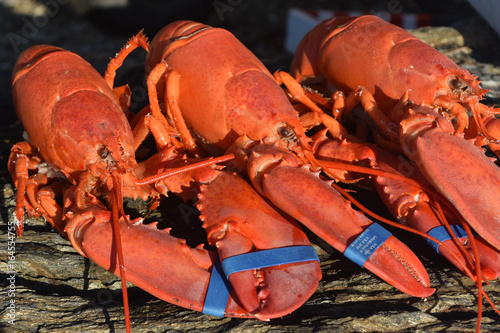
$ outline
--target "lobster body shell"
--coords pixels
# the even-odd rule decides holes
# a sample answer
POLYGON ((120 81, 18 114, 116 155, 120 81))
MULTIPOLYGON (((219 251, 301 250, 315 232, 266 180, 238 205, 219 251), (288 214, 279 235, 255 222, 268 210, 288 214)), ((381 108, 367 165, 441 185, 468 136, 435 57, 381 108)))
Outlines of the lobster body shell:
POLYGON ((460 67, 440 52, 420 41, 409 33, 374 16, 362 16, 355 18, 343 18, 324 21, 308 33, 301 42, 291 66, 292 73, 299 80, 305 80, 309 77, 320 79, 334 85, 348 93, 355 93, 365 88, 370 92, 383 114, 371 117, 377 124, 377 133, 385 139, 382 143, 399 140, 398 144, 401 151, 414 161, 430 183, 454 206, 474 229, 496 249, 500 249, 500 216, 496 208, 500 195, 500 170, 477 147, 462 138, 469 121, 467 111, 471 111, 475 121, 481 129, 478 133, 490 138, 494 131, 485 130, 485 117, 496 112, 479 103, 486 90, 481 88, 475 76, 460 67), (384 113, 388 121, 379 121, 384 113), (393 138, 386 137, 392 130, 393 138), (454 117, 456 122, 450 123, 454 117))
POLYGON ((111 89, 97 72, 84 60, 75 54, 52 46, 40 45, 29 49, 19 57, 13 72, 12 88, 16 112, 24 127, 32 144, 38 148, 40 154, 49 165, 62 172, 74 183, 80 174, 87 169, 89 165, 99 163, 104 159, 99 155, 100 150, 106 148, 115 162, 129 169, 135 166, 133 136, 128 122, 111 89))
POLYGON ((456 102, 460 103, 477 102, 487 90, 480 88, 476 78, 444 55, 403 29, 374 16, 336 18, 323 22, 305 36, 299 45, 290 69, 292 74, 299 81, 309 77, 314 77, 326 80, 340 90, 348 92, 362 86, 369 90, 382 110, 390 111, 405 92, 409 89, 409 99, 417 104, 434 105, 437 99, 443 99, 444 103, 456 102), (457 88, 458 82, 464 84, 457 88))
MULTIPOLYGON (((299 136, 305 136, 295 111, 285 95, 265 66, 250 52, 241 52, 245 47, 230 33, 223 29, 213 28, 197 23, 180 21, 172 24, 163 29, 153 38, 147 60, 147 66, 151 67, 164 59, 170 68, 174 69, 180 76, 179 106, 181 110, 199 110, 199 113, 191 112, 182 112, 186 121, 197 135, 203 138, 202 142, 208 141, 213 146, 225 151, 236 139, 244 134, 253 140, 277 140, 278 135, 277 128, 279 123, 288 123, 299 136), (189 66, 186 66, 186 59, 189 59, 189 66)), ((157 86, 161 100, 164 89, 162 79, 157 86)))

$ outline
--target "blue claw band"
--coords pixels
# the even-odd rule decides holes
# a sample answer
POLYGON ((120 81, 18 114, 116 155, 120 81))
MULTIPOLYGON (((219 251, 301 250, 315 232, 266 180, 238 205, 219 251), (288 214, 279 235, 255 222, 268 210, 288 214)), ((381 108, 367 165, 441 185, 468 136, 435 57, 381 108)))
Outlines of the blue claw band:
MULTIPOLYGON (((451 236, 448 232, 445 226, 440 226, 432 229, 428 232, 428 235, 433 237, 442 242, 453 238, 451 236)), ((449 225, 457 237, 458 238, 468 237, 466 232, 461 225, 449 225)), ((427 243, 439 254, 439 247, 441 245, 429 239, 426 239, 427 243)))
POLYGON ((255 252, 247 253, 227 258, 222 263, 222 267, 227 279, 232 273, 243 271, 275 266, 292 263, 319 260, 318 256, 315 250, 312 246, 295 246, 291 247, 277 248, 255 252))
POLYGON ((221 265, 219 257, 217 256, 213 267, 204 305, 202 312, 211 315, 219 317, 224 317, 226 307, 228 302, 231 285, 229 281, 225 277, 221 265))
POLYGON ((358 236, 347 248, 344 253, 346 257, 360 266, 363 267, 365 263, 372 254, 389 238, 392 234, 380 225, 377 223, 373 223, 358 236))

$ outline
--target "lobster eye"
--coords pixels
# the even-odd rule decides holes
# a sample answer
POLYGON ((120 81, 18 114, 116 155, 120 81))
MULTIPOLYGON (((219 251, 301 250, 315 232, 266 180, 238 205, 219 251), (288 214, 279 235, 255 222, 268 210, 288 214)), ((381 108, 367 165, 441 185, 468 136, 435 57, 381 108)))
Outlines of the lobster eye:
POLYGON ((108 156, 109 152, 107 148, 104 146, 100 146, 102 147, 99 147, 97 151, 99 155, 102 159, 104 159, 108 156))
POLYGON ((277 131, 280 136, 284 138, 290 139, 296 136, 292 128, 286 123, 280 123, 278 126, 277 131))
POLYGON ((448 85, 449 85, 451 89, 456 90, 454 89, 459 89, 463 90, 467 89, 467 85, 466 84, 463 80, 456 76, 453 76, 448 79, 448 85))

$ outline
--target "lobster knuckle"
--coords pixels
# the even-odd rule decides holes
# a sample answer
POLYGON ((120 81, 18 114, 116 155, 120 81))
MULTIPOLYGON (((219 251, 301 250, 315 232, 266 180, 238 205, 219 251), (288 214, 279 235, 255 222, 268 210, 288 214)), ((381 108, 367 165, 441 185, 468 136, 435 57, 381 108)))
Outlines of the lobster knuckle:
POLYGON ((416 206, 416 202, 415 197, 414 197, 410 195, 402 195, 394 202, 394 206, 397 207, 396 216, 404 217, 407 216, 410 211, 416 206))
MULTIPOLYGON (((205 228, 210 245, 211 245, 215 246, 218 241, 222 240, 226 236, 228 232, 233 231, 229 227, 229 223, 225 222, 227 223, 220 223, 208 226, 205 222, 203 226, 205 228)), ((206 218, 203 219, 206 220, 206 218)))
POLYGON ((212 181, 216 178, 219 173, 217 170, 212 167, 209 166, 204 168, 196 169, 193 176, 193 179, 200 183, 208 183, 212 181))

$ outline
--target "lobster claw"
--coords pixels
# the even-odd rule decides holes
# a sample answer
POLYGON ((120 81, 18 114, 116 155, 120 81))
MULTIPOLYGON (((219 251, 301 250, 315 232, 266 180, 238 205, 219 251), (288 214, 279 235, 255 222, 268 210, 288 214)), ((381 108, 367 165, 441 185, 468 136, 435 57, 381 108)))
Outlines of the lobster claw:
POLYGON ((352 209, 349 202, 342 197, 329 183, 319 179, 318 175, 311 173, 306 166, 298 167, 299 163, 291 154, 282 151, 276 146, 260 145, 255 147, 249 158, 249 174, 255 187, 269 198, 273 203, 299 221, 321 238, 355 262, 374 273, 388 283, 408 294, 420 297, 427 297, 433 293, 434 289, 429 287, 429 279, 426 271, 421 262, 410 249, 387 231, 361 214, 352 209))
MULTIPOLYGON (((436 213, 432 210, 429 199, 422 189, 392 179, 381 177, 374 177, 374 184, 382 199, 393 215, 400 217, 404 223, 434 237, 442 242, 441 246, 431 240, 427 239, 428 243, 439 253, 445 257, 465 274, 470 275, 475 269, 473 264, 455 243, 443 223, 436 217, 436 213)), ((494 279, 500 276, 500 251, 495 249, 478 234, 473 235, 482 272, 487 279, 494 279)), ((387 153, 383 153, 379 150, 375 149, 377 161, 377 165, 380 169, 396 173, 401 169, 412 172, 411 177, 424 185, 428 183, 416 167, 403 168, 401 164, 408 161, 402 161, 387 153)), ((445 217, 451 228, 460 241, 461 247, 465 248, 470 259, 475 257, 471 242, 463 228, 459 217, 444 206, 445 217)))
MULTIPOLYGON (((151 294, 165 301, 193 310, 213 314, 213 309, 207 307, 208 303, 213 301, 209 297, 217 297, 212 293, 207 295, 213 274, 214 264, 218 261, 216 252, 204 250, 201 246, 194 249, 188 247, 183 240, 171 236, 167 231, 157 229, 155 224, 143 225, 139 220, 132 223, 121 216, 119 224, 124 256, 124 264, 127 271, 127 280, 137 286, 151 294)), ((119 274, 119 270, 116 249, 114 245, 110 211, 94 197, 90 197, 90 201, 85 209, 80 209, 75 203, 75 187, 70 187, 64 194, 64 211, 67 222, 66 231, 72 244, 78 252, 115 275, 119 274)), ((223 315, 230 317, 253 318, 241 305, 232 290, 222 301, 217 310, 223 315)))
MULTIPOLYGON (((324 136, 315 137, 315 155, 323 160, 344 160, 348 163, 365 164, 376 167, 380 170, 402 175, 416 181, 420 186, 411 185, 405 182, 391 178, 374 176, 371 186, 373 191, 373 186, 393 216, 401 223, 433 237, 442 242, 441 246, 428 238, 427 241, 434 249, 445 257, 465 274, 470 275, 475 269, 474 265, 469 258, 474 258, 472 246, 456 215, 443 206, 447 221, 467 252, 467 254, 460 250, 444 226, 444 221, 439 219, 436 213, 431 206, 428 194, 424 191, 423 187, 431 188, 424 176, 420 173, 417 167, 402 156, 393 154, 368 144, 364 143, 331 140, 324 136)), ((500 251, 494 249, 483 239, 479 235, 474 235, 478 258, 482 272, 487 279, 496 279, 500 274, 500 251)), ((357 183, 367 187, 366 178, 357 183)), ((350 173, 342 176, 351 178, 350 173)))
POLYGON ((448 201, 452 202, 455 208, 476 232, 496 249, 500 251, 500 211, 497 206, 500 201, 500 169, 479 149, 469 142, 458 137, 450 135, 451 130, 447 128, 451 125, 437 117, 428 108, 421 106, 414 106, 407 116, 401 123, 400 137, 405 152, 417 165, 426 178, 448 201))
POLYGON ((267 203, 251 186, 238 176, 224 172, 220 172, 214 180, 201 186, 198 207, 201 213, 200 217, 207 232, 209 243, 216 246, 225 272, 244 308, 258 319, 263 320, 284 316, 301 306, 315 291, 322 276, 317 256, 309 241, 296 222, 290 218, 286 218, 267 203), (285 260, 282 262, 274 260, 276 258, 285 260))
MULTIPOLYGON (((206 231, 209 244, 216 247, 222 264, 221 269, 233 288, 232 292, 246 310, 260 320, 267 320, 288 314, 302 305, 315 291, 321 278, 321 272, 317 254, 304 233, 293 219, 286 217, 270 205, 246 182, 238 176, 208 166, 203 168, 181 173, 158 182, 155 186, 160 193, 173 193, 185 199, 192 199, 194 193, 199 194, 197 207, 201 213, 200 218, 206 231)), ((164 151, 144 162, 145 176, 151 170, 175 169, 190 161, 173 154, 162 155, 168 151, 164 151)))

